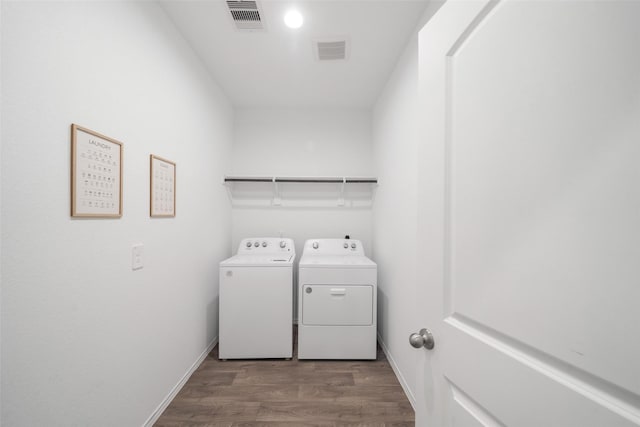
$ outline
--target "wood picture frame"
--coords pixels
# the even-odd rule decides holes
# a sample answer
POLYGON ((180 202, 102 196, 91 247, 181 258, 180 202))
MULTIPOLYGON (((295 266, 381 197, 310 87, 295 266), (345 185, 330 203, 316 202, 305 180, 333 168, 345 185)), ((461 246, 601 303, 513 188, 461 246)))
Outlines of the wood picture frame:
POLYGON ((71 128, 71 217, 118 218, 122 217, 123 163, 123 144, 119 141, 78 125, 72 123, 71 128))
POLYGON ((150 217, 175 217, 176 213, 176 163, 158 156, 151 154, 150 157, 150 217))

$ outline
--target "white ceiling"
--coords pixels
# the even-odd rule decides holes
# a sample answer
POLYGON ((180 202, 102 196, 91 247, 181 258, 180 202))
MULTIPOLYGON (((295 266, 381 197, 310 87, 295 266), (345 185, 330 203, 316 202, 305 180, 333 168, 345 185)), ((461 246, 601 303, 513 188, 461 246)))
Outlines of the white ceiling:
POLYGON ((347 107, 368 108, 374 103, 416 26, 429 0, 259 0, 266 29, 261 32, 243 32, 235 29, 224 0, 162 0, 161 4, 236 107, 347 107), (346 35, 350 44, 350 54, 346 61, 318 61, 314 56, 313 39, 346 35), (295 30, 285 27, 283 20, 284 12, 293 7, 302 12, 305 21, 302 28, 295 30))

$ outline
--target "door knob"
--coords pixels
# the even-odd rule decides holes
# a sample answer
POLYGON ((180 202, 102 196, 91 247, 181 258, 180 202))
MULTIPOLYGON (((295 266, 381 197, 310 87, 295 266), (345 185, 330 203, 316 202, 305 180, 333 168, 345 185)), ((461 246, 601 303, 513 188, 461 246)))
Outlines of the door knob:
POLYGON ((435 342, 433 336, 429 330, 425 328, 422 328, 419 333, 414 333, 410 335, 409 340, 410 344, 415 348, 419 348, 423 347, 429 350, 433 349, 435 342))

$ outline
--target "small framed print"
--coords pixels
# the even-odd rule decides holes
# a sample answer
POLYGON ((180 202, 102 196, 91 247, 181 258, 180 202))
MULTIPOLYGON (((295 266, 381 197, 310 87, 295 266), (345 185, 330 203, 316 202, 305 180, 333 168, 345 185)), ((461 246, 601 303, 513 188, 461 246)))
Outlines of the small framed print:
POLYGON ((71 128, 71 217, 118 218, 122 216, 122 183, 123 143, 72 123, 71 128))
POLYGON ((154 155, 150 155, 150 217, 175 217, 176 209, 176 164, 170 161, 154 155))

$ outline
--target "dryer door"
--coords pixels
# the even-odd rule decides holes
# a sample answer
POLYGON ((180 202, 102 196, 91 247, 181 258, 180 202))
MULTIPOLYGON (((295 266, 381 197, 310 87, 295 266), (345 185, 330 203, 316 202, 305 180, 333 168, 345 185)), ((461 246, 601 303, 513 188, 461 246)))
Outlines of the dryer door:
POLYGON ((302 294, 302 321, 304 325, 331 326, 367 326, 373 324, 373 285, 332 285, 303 285, 302 294))

